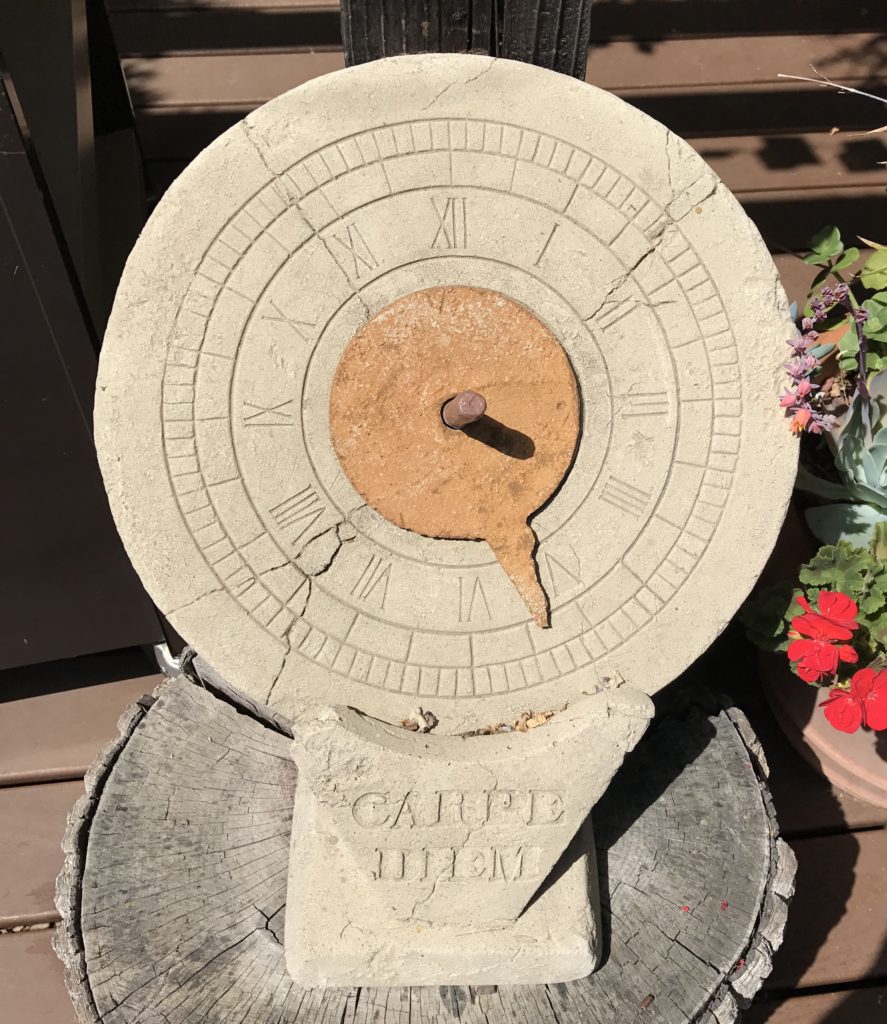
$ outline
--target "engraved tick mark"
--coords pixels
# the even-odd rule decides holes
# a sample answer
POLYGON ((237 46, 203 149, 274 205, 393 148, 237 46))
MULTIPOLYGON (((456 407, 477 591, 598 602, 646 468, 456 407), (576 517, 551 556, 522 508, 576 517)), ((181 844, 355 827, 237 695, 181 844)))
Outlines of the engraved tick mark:
POLYGON ((560 224, 555 223, 550 232, 539 254, 534 262, 534 266, 538 266, 546 254, 551 243, 560 224))

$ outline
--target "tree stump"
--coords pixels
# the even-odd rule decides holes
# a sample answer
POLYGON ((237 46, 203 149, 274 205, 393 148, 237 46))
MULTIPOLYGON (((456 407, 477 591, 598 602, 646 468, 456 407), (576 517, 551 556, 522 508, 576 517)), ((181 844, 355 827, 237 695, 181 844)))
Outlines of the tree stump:
POLYGON ((286 974, 282 938, 295 776, 287 724, 239 695, 203 667, 203 678, 176 677, 133 706, 120 722, 121 737, 102 752, 86 777, 86 793, 71 812, 64 842, 66 861, 56 887, 61 921, 54 939, 80 1024, 359 1024, 370 1019, 392 1024, 462 1020, 479 1024, 542 1022, 725 1024, 735 1021, 771 969, 771 953, 780 944, 794 876, 794 857, 779 838, 757 741, 740 712, 722 707, 697 685, 666 694, 656 720, 594 811, 604 918, 604 966, 589 978, 564 984, 489 988, 303 989, 286 974))

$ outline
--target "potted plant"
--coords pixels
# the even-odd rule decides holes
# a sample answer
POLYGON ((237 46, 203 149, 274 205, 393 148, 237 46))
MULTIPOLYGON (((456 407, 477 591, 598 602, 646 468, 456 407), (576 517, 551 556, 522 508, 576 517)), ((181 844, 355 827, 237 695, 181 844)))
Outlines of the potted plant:
POLYGON ((846 269, 860 262, 859 249, 845 247, 837 228, 825 228, 813 238, 806 262, 820 266, 785 364, 790 381, 780 400, 788 416, 790 429, 801 435, 801 455, 794 505, 809 529, 809 551, 782 571, 783 579, 757 591, 741 612, 750 637, 761 649, 781 655, 762 664, 767 699, 791 741, 833 781, 848 792, 887 807, 887 247, 867 242, 874 250, 857 273, 847 276, 846 269))

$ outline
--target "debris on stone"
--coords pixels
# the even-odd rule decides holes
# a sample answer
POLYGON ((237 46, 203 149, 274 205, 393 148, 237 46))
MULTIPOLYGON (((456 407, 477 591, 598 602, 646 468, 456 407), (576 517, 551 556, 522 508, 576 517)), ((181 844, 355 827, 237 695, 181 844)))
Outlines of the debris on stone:
POLYGON ((409 716, 401 721, 401 726, 410 731, 424 733, 430 732, 438 725, 438 718, 432 712, 423 710, 421 707, 417 707, 409 716))
POLYGON ((551 710, 536 712, 530 710, 524 712, 515 720, 511 723, 499 723, 466 732, 460 735, 466 738, 503 733, 508 733, 516 731, 524 733, 532 729, 545 724, 553 717, 556 712, 551 710))

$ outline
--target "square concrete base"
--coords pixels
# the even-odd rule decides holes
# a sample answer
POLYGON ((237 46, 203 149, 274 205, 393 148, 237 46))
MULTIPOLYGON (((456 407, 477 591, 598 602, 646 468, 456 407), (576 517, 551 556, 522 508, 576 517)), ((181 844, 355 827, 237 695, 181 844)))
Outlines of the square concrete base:
MULTIPOLYGON (((324 824, 325 814, 306 785, 298 785, 295 804, 285 929, 286 962, 289 973, 302 986, 370 986, 521 984, 555 983, 587 976, 597 965, 600 937, 596 862, 590 824, 583 828, 534 900, 516 921, 474 923, 470 920, 442 925, 422 920, 419 907, 411 918, 395 918, 342 842, 324 824)), ((478 899, 491 898, 479 884, 478 899)))

